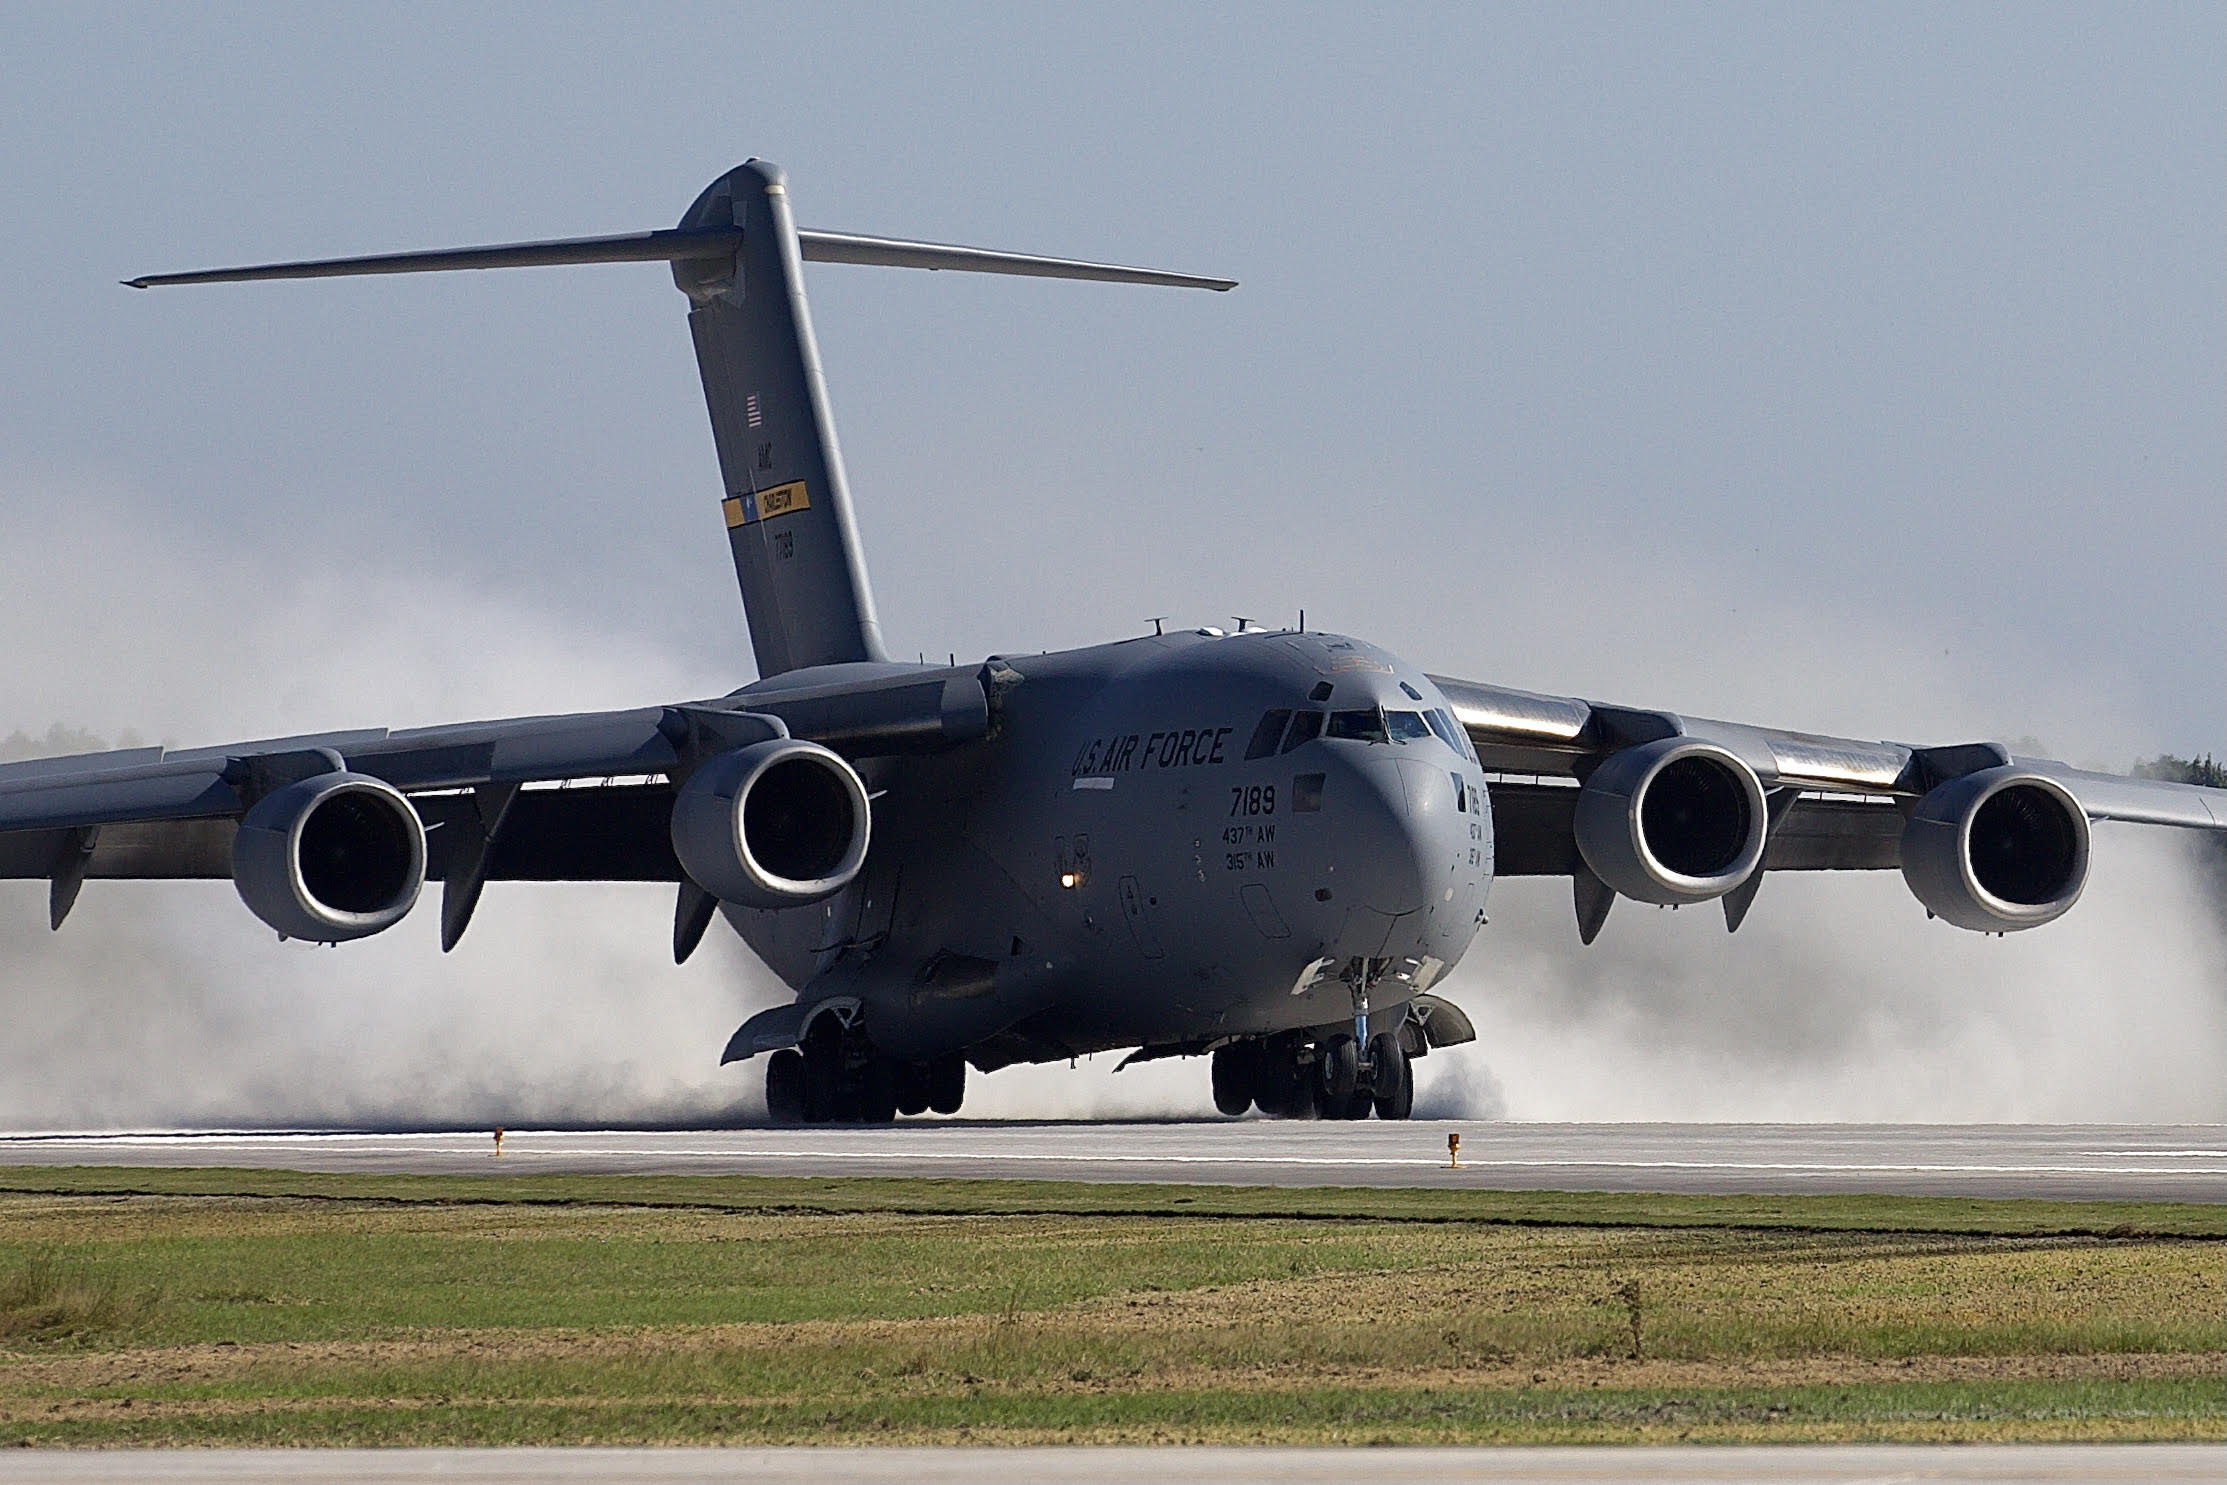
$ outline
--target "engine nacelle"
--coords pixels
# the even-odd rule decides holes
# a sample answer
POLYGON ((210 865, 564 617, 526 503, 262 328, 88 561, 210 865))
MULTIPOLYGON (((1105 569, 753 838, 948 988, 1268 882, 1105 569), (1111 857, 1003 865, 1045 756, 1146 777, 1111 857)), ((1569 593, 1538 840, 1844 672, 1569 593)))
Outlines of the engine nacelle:
POLYGON ((759 908, 780 908, 815 902, 842 890, 862 868, 870 841, 870 806, 862 780, 841 756, 819 744, 793 739, 772 739, 722 754, 699 767, 677 794, 671 818, 671 838, 679 862, 696 883, 723 901, 759 908))
POLYGON ((1589 868, 1620 895, 1660 905, 1679 905, 1719 898, 1743 882, 1760 864, 1766 843, 1767 814, 1761 782, 1748 764, 1718 744, 1676 736, 1625 749, 1604 760, 1581 788, 1573 817, 1576 843, 1589 868))
POLYGON ((2090 826, 2083 807, 2062 784, 2012 765, 1973 773, 1938 786, 1920 799, 1904 828, 1901 846, 1902 872, 1913 894, 1935 915, 1965 930, 2000 933, 2034 927, 2054 920, 2072 907, 2084 889, 2090 858, 2090 826))
POLYGON ((426 873, 426 844, 422 821, 406 797, 382 780, 355 773, 335 772, 304 779, 274 791, 253 806, 242 820, 233 844, 232 865, 235 888, 252 913, 284 937, 331 944, 361 938, 397 924, 417 901, 426 873))

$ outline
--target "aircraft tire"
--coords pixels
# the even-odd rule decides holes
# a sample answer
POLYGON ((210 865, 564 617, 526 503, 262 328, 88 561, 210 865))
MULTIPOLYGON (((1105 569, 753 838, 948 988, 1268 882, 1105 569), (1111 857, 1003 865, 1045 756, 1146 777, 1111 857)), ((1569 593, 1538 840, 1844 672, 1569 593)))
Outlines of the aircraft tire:
POLYGON ((804 1084, 803 1118, 805 1123, 820 1124, 835 1122, 838 1117, 838 1090, 828 1069, 818 1068, 807 1060, 804 1084))
POLYGON ((803 1087, 803 1113, 805 1122, 817 1124, 838 1121, 843 1115, 842 1103, 840 1042, 830 1037, 811 1038, 802 1049, 803 1087))
POLYGON ((1322 1088, 1318 1080, 1313 1087, 1312 1117, 1322 1120, 1366 1119, 1373 1107, 1373 1095, 1365 1086, 1340 1100, 1322 1088))
POLYGON ((1256 1101, 1263 1112, 1277 1118, 1314 1118, 1317 1113, 1316 1093, 1317 1085, 1311 1069, 1291 1052, 1271 1050, 1264 1054, 1258 1066, 1258 1080, 1255 1086, 1256 1101))
POLYGON ((1252 1048, 1242 1043, 1233 1043, 1216 1049, 1211 1055, 1210 1070, 1213 1101, 1218 1112, 1229 1117, 1241 1116, 1254 1106, 1257 1058, 1252 1048))
POLYGON ((894 1122, 898 1114, 897 1065, 891 1059, 875 1057, 861 1069, 858 1099, 860 1121, 869 1124, 886 1124, 894 1122))
POLYGON ((802 1056, 792 1048, 773 1052, 767 1064, 765 1089, 768 1114, 774 1122, 784 1124, 803 1123, 806 1117, 805 1086, 805 1068, 802 1056))
POLYGON ((963 1054, 954 1053, 936 1059, 927 1065, 927 1081, 928 1107, 938 1114, 951 1115, 958 1113, 963 1104, 967 1066, 963 1054))
POLYGON ((1320 1085, 1325 1096, 1325 1107, 1339 1111, 1350 1101, 1360 1081, 1360 1050, 1353 1037, 1338 1035, 1330 1038, 1321 1044, 1317 1067, 1320 1085))
POLYGON ((924 1064, 907 1062, 895 1065, 894 1081, 896 1110, 899 1115, 914 1116, 926 1112, 929 1107, 928 1070, 924 1064))
POLYGON ((1413 1073, 1412 1064, 1398 1038, 1391 1034, 1382 1034, 1372 1040, 1374 1075, 1372 1080, 1373 1106, 1380 1120, 1405 1120, 1411 1117, 1413 1104, 1413 1073))

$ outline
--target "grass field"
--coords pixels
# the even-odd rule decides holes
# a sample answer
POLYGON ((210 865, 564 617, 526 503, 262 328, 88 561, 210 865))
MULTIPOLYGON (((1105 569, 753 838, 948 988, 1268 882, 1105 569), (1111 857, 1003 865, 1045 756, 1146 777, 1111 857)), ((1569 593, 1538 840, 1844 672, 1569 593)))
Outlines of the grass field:
POLYGON ((380 1177, 232 1171, 0 1169, 0 1444, 1088 1441, 1351 1442, 2219 1439, 2227 1434, 2227 1213, 2218 1206, 1336 1190, 654 1177, 380 1177))

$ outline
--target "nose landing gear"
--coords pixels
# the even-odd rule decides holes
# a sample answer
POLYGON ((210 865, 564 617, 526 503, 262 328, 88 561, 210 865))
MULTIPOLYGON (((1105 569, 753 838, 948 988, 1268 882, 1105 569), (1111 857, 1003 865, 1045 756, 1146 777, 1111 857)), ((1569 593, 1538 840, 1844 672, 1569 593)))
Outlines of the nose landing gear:
POLYGON ((1403 1010, 1400 1026, 1374 1034, 1365 1047, 1343 1028, 1316 1037, 1306 1032, 1232 1042, 1214 1050, 1211 1064, 1214 1101, 1218 1111, 1233 1118, 1256 1106, 1272 1118, 1364 1119, 1374 1112, 1379 1119, 1404 1120, 1413 1114, 1412 1030, 1403 1010))
POLYGON ((1370 1060, 1371 1075, 1369 1091, 1377 1118, 1385 1120, 1406 1120, 1412 1116, 1414 1088, 1412 1063, 1401 1035, 1393 1032, 1382 1032, 1372 1038, 1370 1060))

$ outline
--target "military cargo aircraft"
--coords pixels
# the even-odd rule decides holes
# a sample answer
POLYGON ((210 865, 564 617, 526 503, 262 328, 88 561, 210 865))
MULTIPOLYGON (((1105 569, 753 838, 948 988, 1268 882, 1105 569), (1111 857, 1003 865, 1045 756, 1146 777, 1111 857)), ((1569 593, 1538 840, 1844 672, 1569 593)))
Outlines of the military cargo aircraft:
POLYGON ((968 1072, 1127 1048, 1132 1059, 1209 1055, 1213 1104, 1226 1115, 1407 1118, 1416 1057, 1474 1037, 1464 1013, 1432 990, 1471 946, 1495 877, 1568 876, 1581 941, 1591 944, 1618 899, 1673 906, 1717 901, 1736 931, 1774 871, 1899 870, 1930 918, 1983 934, 2035 929, 2072 909, 2087 883, 2092 820, 2227 830, 2227 792, 2084 772, 1985 743, 1924 747, 1823 737, 1437 677, 1357 637, 1236 624, 952 666, 898 663, 884 651, 804 296, 803 263, 834 262, 1230 290, 1230 280, 795 227, 782 172, 753 159, 711 184, 673 230, 146 277, 131 286, 629 261, 666 262, 684 295, 724 483, 720 502, 760 678, 727 696, 626 710, 43 759, 0 768, 0 877, 47 879, 57 929, 89 878, 230 878, 248 910, 283 937, 335 944, 388 930, 439 880, 442 948, 458 944, 488 880, 652 881, 676 884, 673 954, 684 961, 721 916, 796 994, 737 1029, 722 1060, 764 1059, 766 1104, 777 1121, 874 1120, 961 1109, 968 1072))

